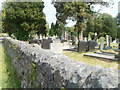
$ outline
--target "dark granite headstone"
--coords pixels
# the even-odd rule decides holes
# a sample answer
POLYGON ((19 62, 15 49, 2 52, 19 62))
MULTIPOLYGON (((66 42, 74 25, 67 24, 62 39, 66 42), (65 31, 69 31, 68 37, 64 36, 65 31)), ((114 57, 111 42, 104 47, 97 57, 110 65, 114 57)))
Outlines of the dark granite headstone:
POLYGON ((87 51, 87 42, 83 41, 79 41, 78 44, 78 52, 82 53, 87 51))
POLYGON ((120 51, 118 55, 118 59, 120 62, 120 51))
POLYGON ((118 58, 119 61, 120 59, 120 49, 116 49, 114 50, 119 53, 116 55, 115 54, 115 58, 118 58))
POLYGON ((50 46, 51 40, 47 39, 43 39, 42 46, 40 46, 44 49, 50 49, 50 46))
POLYGON ((92 51, 95 50, 95 46, 98 44, 94 41, 88 41, 88 51, 92 51))

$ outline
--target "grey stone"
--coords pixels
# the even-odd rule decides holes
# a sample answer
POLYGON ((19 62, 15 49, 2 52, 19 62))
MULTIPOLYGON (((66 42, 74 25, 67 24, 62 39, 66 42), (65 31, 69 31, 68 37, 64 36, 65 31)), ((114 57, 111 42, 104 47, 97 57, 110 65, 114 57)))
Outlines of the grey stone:
POLYGON ((88 46, 87 43, 88 42, 83 41, 79 41, 78 44, 78 52, 82 53, 87 51, 88 46))
POLYGON ((89 41, 88 44, 88 51, 94 51, 95 50, 95 46, 98 44, 94 41, 89 41))
POLYGON ((112 68, 107 68, 105 69, 101 67, 97 66, 90 66, 86 64, 79 62, 73 60, 66 56, 62 54, 58 54, 53 52, 49 50, 45 50, 38 47, 40 46, 34 46, 30 44, 16 40, 9 38, 6 37, 4 40, 4 45, 12 59, 11 61, 15 68, 17 72, 18 77, 20 77, 21 84, 21 88, 30 88, 34 86, 36 86, 40 84, 42 85, 42 88, 63 88, 61 87, 70 88, 118 88, 118 85, 120 85, 120 80, 119 82, 120 77, 120 75, 119 77, 120 71, 112 68), (13 46, 17 46, 17 50, 16 48, 15 50, 13 46))

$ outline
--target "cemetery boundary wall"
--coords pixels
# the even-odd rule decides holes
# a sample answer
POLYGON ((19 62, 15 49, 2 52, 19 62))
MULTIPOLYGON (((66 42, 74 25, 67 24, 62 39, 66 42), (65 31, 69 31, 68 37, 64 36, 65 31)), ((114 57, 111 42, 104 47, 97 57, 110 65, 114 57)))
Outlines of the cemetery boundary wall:
POLYGON ((7 36, 4 40, 4 45, 11 58, 12 63, 17 72, 18 76, 20 79, 22 88, 30 88, 35 87, 37 88, 42 86, 42 88, 63 88, 61 87, 68 88, 118 88, 118 85, 120 85, 119 79, 120 81, 120 76, 118 75, 119 71, 115 69, 111 68, 108 68, 104 69, 98 66, 90 66, 86 64, 79 62, 73 60, 66 56, 62 54, 58 54, 48 50, 41 49, 41 47, 36 44, 32 45, 25 42, 12 39, 8 37, 7 36))

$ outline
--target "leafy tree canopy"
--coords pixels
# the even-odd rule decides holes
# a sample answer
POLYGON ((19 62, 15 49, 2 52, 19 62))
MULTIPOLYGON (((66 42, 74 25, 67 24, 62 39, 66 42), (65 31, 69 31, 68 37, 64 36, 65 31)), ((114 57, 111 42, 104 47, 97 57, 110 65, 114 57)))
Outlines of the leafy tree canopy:
POLYGON ((43 8, 44 8, 43 2, 5 2, 3 8, 3 15, 4 13, 3 22, 3 27, 5 31, 9 33, 9 35, 13 34, 18 38, 16 39, 23 40, 27 40, 28 38, 28 36, 31 31, 35 31, 38 35, 40 34, 45 35, 47 31, 46 30, 46 21, 45 16, 43 12, 43 8))
POLYGON ((114 18, 110 15, 106 13, 102 14, 98 13, 99 14, 95 14, 93 18, 89 20, 88 24, 87 22, 87 27, 86 34, 88 34, 90 32, 94 32, 95 34, 95 31, 98 35, 98 37, 105 36, 106 34, 111 35, 114 39, 117 35, 117 24, 114 18))
MULTIPOLYGON (((83 40, 82 39, 83 35, 83 31, 87 30, 86 29, 86 22, 93 16, 93 12, 91 8, 92 5, 95 4, 99 4, 97 3, 93 2, 54 2, 54 6, 55 6, 57 12, 56 16, 58 20, 62 22, 64 24, 66 24, 66 20, 69 19, 70 19, 77 22, 75 26, 75 30, 77 30, 78 34, 78 39, 79 39, 83 40), (79 35, 80 35, 82 37, 80 38, 79 35), (82 33, 80 34, 78 33, 82 33)), ((106 5, 105 6, 109 4, 104 2, 100 2, 98 3, 102 5, 106 5)))

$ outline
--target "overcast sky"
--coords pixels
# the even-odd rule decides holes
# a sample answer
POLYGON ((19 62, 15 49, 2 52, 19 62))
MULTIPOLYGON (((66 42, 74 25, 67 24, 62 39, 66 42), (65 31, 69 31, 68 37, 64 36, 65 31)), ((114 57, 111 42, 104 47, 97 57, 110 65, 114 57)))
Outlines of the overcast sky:
MULTIPOLYGON (((50 26, 52 22, 55 23, 56 21, 56 16, 55 18, 56 10, 52 4, 51 5, 51 0, 43 0, 44 2, 45 8, 43 10, 44 14, 45 12, 47 22, 49 25, 50 26)), ((118 12, 118 3, 120 0, 114 0, 114 5, 112 5, 112 6, 108 8, 106 7, 102 7, 102 11, 101 9, 100 13, 106 13, 110 14, 114 17, 116 17, 116 16, 118 12)), ((69 26, 69 27, 74 25, 75 23, 71 21, 68 21, 68 24, 65 26, 69 26)), ((95 8, 95 10, 99 10, 100 6, 98 5, 96 5, 95 8)), ((0 0, 0 10, 2 6, 2 2, 6 0, 0 0)))

